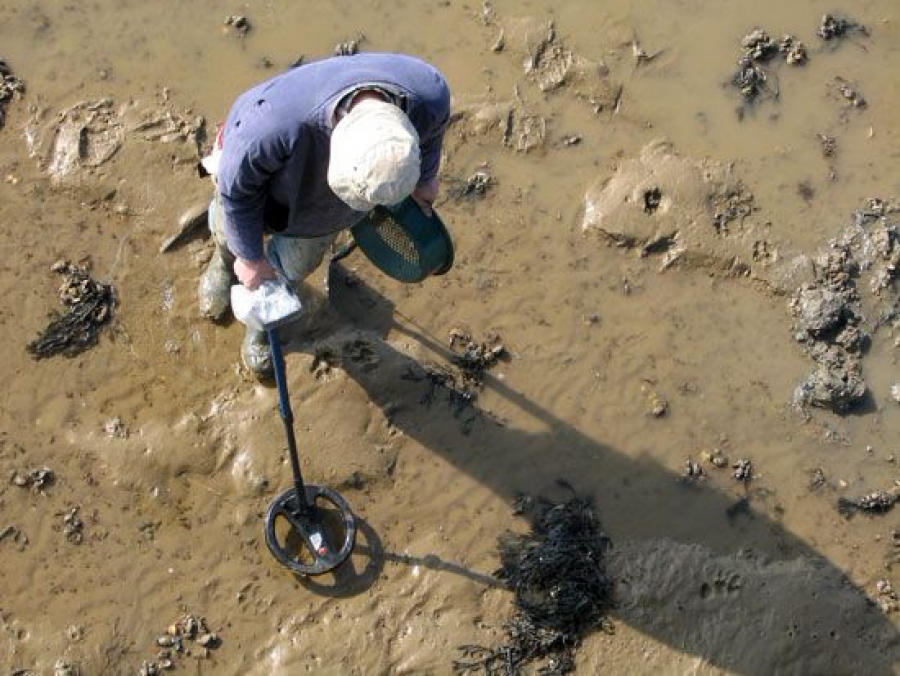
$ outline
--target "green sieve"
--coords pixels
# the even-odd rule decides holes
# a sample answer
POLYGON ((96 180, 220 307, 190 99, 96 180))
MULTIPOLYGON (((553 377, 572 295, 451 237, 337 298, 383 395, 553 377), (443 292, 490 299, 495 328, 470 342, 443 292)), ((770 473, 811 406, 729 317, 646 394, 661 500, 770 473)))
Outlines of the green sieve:
POLYGON ((389 276, 402 282, 411 283, 421 281, 431 275, 440 275, 449 271, 453 264, 454 252, 451 238, 439 216, 433 210, 431 216, 427 216, 412 197, 408 197, 403 201, 391 207, 377 206, 351 229, 355 243, 376 267, 389 276))

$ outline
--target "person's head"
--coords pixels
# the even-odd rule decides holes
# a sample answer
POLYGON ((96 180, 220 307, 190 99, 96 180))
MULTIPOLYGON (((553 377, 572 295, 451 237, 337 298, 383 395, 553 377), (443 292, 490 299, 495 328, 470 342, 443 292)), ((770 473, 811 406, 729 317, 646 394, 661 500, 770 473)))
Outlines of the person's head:
POLYGON ((327 178, 330 187, 339 198, 356 211, 369 211, 377 205, 391 205, 400 202, 413 192, 420 178, 420 151, 418 134, 407 116, 396 106, 376 95, 359 97, 346 115, 336 122, 331 137, 330 159, 327 178))

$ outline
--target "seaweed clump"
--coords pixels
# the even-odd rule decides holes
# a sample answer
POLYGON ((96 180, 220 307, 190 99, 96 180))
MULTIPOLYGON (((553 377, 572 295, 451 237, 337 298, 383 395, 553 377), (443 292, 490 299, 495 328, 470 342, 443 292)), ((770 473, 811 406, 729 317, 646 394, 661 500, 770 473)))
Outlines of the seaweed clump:
POLYGON ((494 574, 515 593, 515 611, 506 626, 507 643, 493 648, 476 645, 460 646, 464 658, 453 661, 456 673, 480 673, 509 676, 520 673, 526 664, 542 661, 539 673, 551 675, 572 673, 575 668, 575 653, 585 635, 594 629, 609 627, 606 613, 613 605, 612 582, 605 570, 604 556, 611 543, 602 530, 590 500, 573 495, 569 500, 558 504, 543 500, 528 500, 528 508, 533 512, 531 533, 523 534, 509 532, 501 536, 499 542, 501 568, 494 574))
POLYGON ((5 60, 0 57, 0 128, 4 127, 6 108, 9 102, 17 96, 25 93, 25 83, 14 74, 11 68, 5 60))
POLYGON ((488 335, 487 340, 480 343, 473 339, 471 335, 461 329, 453 329, 450 333, 450 346, 454 353, 452 360, 459 370, 464 388, 468 391, 473 393, 483 388, 486 372, 500 361, 508 358, 508 352, 498 335, 494 334, 488 335))
POLYGON ((101 328, 111 319, 115 302, 114 287, 96 281, 90 277, 87 266, 76 265, 67 261, 59 261, 52 266, 52 271, 65 275, 65 279, 59 290, 59 299, 69 308, 65 314, 54 313, 48 326, 38 338, 27 345, 27 350, 36 360, 62 354, 70 358, 96 345, 101 328))

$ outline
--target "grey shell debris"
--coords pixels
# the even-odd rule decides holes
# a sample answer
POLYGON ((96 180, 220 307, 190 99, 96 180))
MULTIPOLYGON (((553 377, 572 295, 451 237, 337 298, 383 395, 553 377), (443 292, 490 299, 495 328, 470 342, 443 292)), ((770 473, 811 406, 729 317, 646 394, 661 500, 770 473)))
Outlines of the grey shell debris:
POLYGON ((865 345, 882 326, 893 324, 897 320, 898 292, 894 283, 900 270, 900 224, 890 220, 898 210, 896 205, 877 198, 868 200, 866 207, 855 212, 850 225, 814 260, 815 278, 795 291, 789 307, 795 319, 794 336, 817 365, 809 376, 795 391, 794 403, 801 407, 811 405, 843 413, 860 403, 868 392, 861 367, 865 345), (866 319, 866 315, 875 317, 874 321, 866 319))
POLYGON ((837 506, 840 513, 846 517, 852 516, 855 512, 860 511, 870 513, 883 513, 889 511, 900 498, 900 492, 896 489, 889 491, 875 491, 864 495, 858 498, 839 498, 837 506))

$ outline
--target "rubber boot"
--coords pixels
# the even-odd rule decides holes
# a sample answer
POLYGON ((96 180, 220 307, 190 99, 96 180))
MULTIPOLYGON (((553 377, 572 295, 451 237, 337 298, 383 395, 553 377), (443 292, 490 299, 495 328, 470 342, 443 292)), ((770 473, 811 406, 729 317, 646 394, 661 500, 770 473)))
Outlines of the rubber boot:
POLYGON ((206 269, 200 279, 198 293, 201 314, 215 321, 219 321, 224 317, 230 306, 230 288, 237 281, 233 269, 235 258, 233 254, 225 247, 216 242, 214 252, 206 269))
POLYGON ((267 335, 265 331, 248 327, 242 345, 241 355, 244 365, 260 379, 274 379, 274 369, 267 335))

